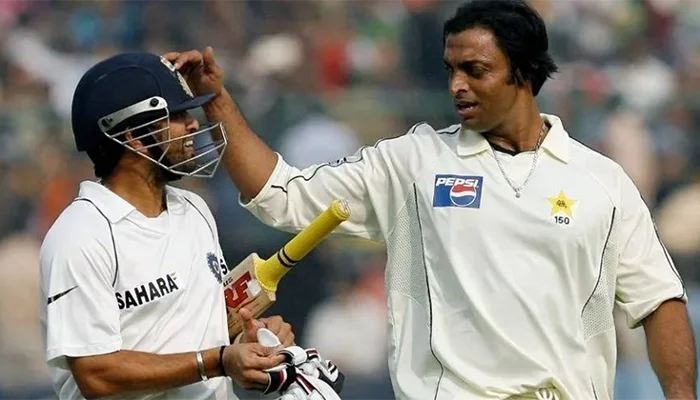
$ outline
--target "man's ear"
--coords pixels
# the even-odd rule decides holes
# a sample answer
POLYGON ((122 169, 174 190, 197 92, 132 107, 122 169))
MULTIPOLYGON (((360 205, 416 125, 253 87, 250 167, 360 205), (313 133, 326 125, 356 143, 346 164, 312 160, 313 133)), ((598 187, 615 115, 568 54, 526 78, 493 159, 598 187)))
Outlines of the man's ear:
POLYGON ((124 133, 125 143, 126 145, 135 151, 143 153, 147 153, 148 151, 143 144, 140 139, 134 139, 133 130, 129 129, 124 133))

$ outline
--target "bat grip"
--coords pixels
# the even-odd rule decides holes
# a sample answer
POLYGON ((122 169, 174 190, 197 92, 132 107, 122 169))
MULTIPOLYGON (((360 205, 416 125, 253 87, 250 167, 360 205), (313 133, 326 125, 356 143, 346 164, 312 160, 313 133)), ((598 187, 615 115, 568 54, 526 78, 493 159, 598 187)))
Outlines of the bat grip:
POLYGON ((339 224, 348 219, 350 215, 349 208, 345 202, 340 200, 334 200, 329 207, 318 216, 305 228, 301 231, 273 256, 266 260, 256 263, 255 268, 256 277, 262 288, 268 291, 276 291, 277 285, 284 275, 290 271, 292 267, 323 241, 339 224))

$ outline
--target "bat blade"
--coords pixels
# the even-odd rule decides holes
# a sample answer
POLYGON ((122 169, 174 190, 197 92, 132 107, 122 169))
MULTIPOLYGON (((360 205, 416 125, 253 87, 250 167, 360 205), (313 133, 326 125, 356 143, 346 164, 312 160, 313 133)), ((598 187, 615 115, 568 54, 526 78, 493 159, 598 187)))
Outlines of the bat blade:
POLYGON ((223 282, 229 334, 232 340, 243 330, 243 326, 237 314, 240 309, 244 307, 250 311, 254 317, 258 317, 271 306, 273 305, 276 299, 275 293, 267 291, 261 288, 255 276, 255 264, 263 261, 254 253, 253 253, 224 275, 223 282))

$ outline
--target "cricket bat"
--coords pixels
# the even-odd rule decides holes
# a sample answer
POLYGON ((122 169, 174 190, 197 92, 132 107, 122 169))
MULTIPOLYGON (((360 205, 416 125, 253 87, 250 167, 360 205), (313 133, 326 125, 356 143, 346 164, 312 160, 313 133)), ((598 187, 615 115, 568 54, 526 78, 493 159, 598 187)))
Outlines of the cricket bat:
POLYGON ((267 259, 262 259, 255 253, 251 254, 234 268, 224 272, 223 280, 225 301, 227 312, 229 336, 233 339, 242 331, 243 327, 237 313, 240 308, 245 307, 256 317, 260 315, 275 303, 278 284, 282 278, 290 271, 292 267, 323 241, 338 225, 349 218, 350 212, 347 202, 340 200, 334 200, 328 208, 319 215, 305 228, 294 237, 273 256, 267 259))

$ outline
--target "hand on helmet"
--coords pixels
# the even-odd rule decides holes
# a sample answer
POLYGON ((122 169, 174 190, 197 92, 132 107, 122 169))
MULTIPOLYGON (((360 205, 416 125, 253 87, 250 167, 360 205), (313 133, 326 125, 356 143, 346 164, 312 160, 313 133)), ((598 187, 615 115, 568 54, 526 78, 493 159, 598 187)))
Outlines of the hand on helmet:
POLYGON ((213 48, 207 47, 202 54, 199 50, 192 50, 184 52, 169 52, 163 55, 168 61, 174 64, 175 68, 181 73, 196 96, 212 93, 219 95, 223 89, 223 69, 215 62, 213 48))

